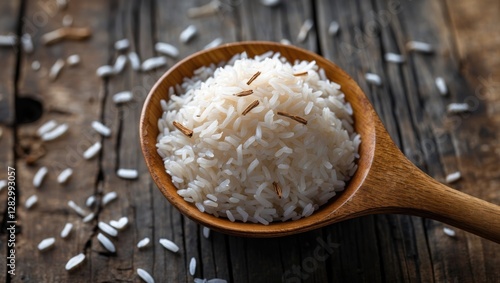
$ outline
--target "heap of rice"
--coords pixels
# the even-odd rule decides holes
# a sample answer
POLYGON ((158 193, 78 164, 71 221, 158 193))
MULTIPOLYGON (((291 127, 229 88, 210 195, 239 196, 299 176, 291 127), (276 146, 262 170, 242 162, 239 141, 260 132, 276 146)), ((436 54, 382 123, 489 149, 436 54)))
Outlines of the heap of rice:
POLYGON ((199 68, 192 78, 186 78, 181 86, 170 89, 170 101, 161 101, 164 112, 158 122, 159 132, 157 147, 159 155, 163 158, 166 171, 171 176, 179 195, 202 211, 231 220, 267 224, 276 220, 294 220, 310 215, 342 189, 357 169, 358 148, 361 138, 353 131, 352 108, 345 100, 339 85, 328 80, 315 62, 296 62, 292 65, 278 53, 268 53, 248 59, 245 53, 237 55, 226 64, 199 68))

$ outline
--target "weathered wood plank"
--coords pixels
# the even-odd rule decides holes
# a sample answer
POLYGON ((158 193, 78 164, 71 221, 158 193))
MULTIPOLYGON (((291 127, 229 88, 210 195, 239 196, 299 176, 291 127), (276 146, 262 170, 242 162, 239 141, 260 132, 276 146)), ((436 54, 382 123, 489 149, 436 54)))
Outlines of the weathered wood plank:
POLYGON ((41 119, 35 123, 24 125, 19 125, 17 134, 22 145, 30 145, 40 143, 35 134, 36 129, 43 123, 54 118, 59 124, 66 123, 71 127, 66 134, 58 139, 42 143, 48 154, 30 166, 21 155, 17 163, 20 172, 19 184, 22 195, 22 204, 31 195, 38 194, 38 204, 28 211, 23 206, 20 210, 20 225, 23 231, 19 236, 19 276, 14 277, 13 282, 29 279, 33 282, 84 281, 88 279, 89 264, 84 264, 79 271, 71 274, 64 270, 65 263, 72 257, 81 252, 86 253, 88 240, 94 232, 94 225, 82 223, 81 218, 68 207, 67 202, 71 200, 84 207, 85 198, 94 191, 98 169, 98 159, 86 160, 81 156, 84 151, 100 137, 90 128, 91 121, 98 120, 100 108, 99 103, 99 81, 95 75, 96 66, 91 62, 102 62, 106 55, 102 49, 106 35, 106 27, 105 5, 98 2, 73 2, 64 13, 57 10, 55 2, 45 2, 27 1, 25 17, 23 19, 24 29, 32 34, 35 46, 34 53, 23 57, 21 64, 18 97, 29 95, 43 101, 44 111, 41 119), (92 39, 85 42, 61 42, 52 46, 42 46, 40 39, 43 34, 60 27, 62 18, 66 13, 73 16, 75 26, 88 26, 93 30, 92 39), (48 77, 49 69, 58 58, 64 59, 70 54, 79 54, 83 60, 77 68, 64 68, 57 80, 51 81, 48 77), (37 189, 32 184, 33 175, 42 166, 47 166, 49 171, 41 187, 37 189), (36 247, 41 240, 48 237, 56 237, 56 243, 54 248, 44 253, 38 252, 36 247), (66 185, 62 186, 56 182, 57 175, 67 167, 73 168, 73 175, 66 185), (75 225, 69 239, 61 239, 59 234, 67 221, 75 225), (38 60, 43 68, 37 72, 31 69, 32 60, 38 60))
MULTIPOLYGON (((18 51, 16 47, 0 47, 0 62, 3 62, 3 66, 0 70, 0 148, 3 148, 0 152, 0 180, 8 180, 8 166, 16 168, 14 157, 14 127, 15 114, 14 110, 15 90, 15 73, 17 69, 17 59, 18 51)), ((5 255, 0 258, 0 265, 5 267, 5 272, 0 273, 0 281, 7 281, 7 271, 11 270, 16 267, 15 273, 18 271, 15 263, 11 267, 7 267, 7 263, 13 263, 6 257, 11 257, 10 249, 16 249, 7 229, 10 225, 7 218, 8 202, 13 199, 8 199, 8 187, 4 187, 0 192, 0 210, 1 214, 0 219, 1 226, 5 227, 0 233, 0 254, 5 255)), ((8 1, 0 3, 0 9, 4 14, 0 19, 0 35, 16 34, 19 22, 18 17, 20 14, 21 3, 8 1)), ((18 208, 20 204, 20 193, 13 196, 17 201, 18 208)))

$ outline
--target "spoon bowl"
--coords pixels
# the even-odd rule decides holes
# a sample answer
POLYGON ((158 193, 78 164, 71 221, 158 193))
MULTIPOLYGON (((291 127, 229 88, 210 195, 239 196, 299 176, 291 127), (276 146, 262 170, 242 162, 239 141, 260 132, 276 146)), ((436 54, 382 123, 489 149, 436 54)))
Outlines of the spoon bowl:
POLYGON ((182 213, 198 223, 227 234, 252 237, 275 237, 303 232, 348 219, 370 214, 391 213, 415 215, 435 219, 468 231, 500 243, 500 207, 452 189, 431 178, 411 163, 394 144, 366 96, 354 80, 335 64, 312 52, 293 46, 269 42, 240 42, 225 45, 196 53, 180 61, 163 75, 151 90, 144 104, 140 121, 140 142, 147 166, 153 179, 164 196, 182 213), (177 189, 166 172, 162 158, 157 154, 156 145, 159 132, 157 124, 163 112, 160 102, 161 98, 167 100, 169 87, 181 83, 185 77, 191 77, 196 69, 211 64, 227 61, 236 54, 246 52, 250 57, 270 51, 279 52, 291 62, 297 59, 317 62, 318 66, 324 69, 327 77, 340 85, 342 90, 353 109, 354 127, 356 132, 360 134, 362 141, 359 150, 358 169, 343 191, 308 217, 292 221, 273 222, 268 225, 238 222, 232 222, 225 218, 219 218, 200 211, 177 194, 177 189))

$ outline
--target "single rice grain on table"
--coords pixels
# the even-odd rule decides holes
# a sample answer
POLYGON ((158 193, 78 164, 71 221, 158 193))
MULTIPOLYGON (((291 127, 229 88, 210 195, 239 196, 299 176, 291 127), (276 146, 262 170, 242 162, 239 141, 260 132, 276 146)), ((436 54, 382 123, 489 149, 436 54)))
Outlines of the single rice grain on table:
POLYGON ((85 254, 81 253, 73 257, 69 260, 65 266, 65 268, 68 272, 69 271, 75 268, 81 264, 82 264, 86 257, 85 254))

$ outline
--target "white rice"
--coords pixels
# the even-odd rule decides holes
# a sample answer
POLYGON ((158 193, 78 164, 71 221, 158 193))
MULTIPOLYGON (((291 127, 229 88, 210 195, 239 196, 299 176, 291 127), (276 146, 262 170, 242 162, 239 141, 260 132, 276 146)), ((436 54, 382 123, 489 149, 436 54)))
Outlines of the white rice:
POLYGON ((101 221, 98 224, 98 228, 102 231, 111 236, 116 237, 118 235, 118 231, 106 223, 101 221))
POLYGON ((470 108, 468 104, 466 103, 449 103, 451 104, 447 105, 447 113, 452 114, 456 114, 470 111, 470 108))
POLYGON ((456 236, 456 232, 453 230, 449 228, 445 227, 444 226, 443 231, 446 235, 450 237, 454 237, 456 236))
POLYGON ((37 247, 39 251, 44 251, 48 249, 53 246, 55 242, 55 238, 53 237, 49 238, 47 238, 43 240, 39 243, 37 247))
POLYGON ((85 254, 81 253, 71 258, 67 263, 65 267, 65 268, 67 271, 71 270, 75 268, 82 263, 85 259, 85 254))
POLYGON ((440 77, 437 77, 435 80, 435 84, 438 90, 441 95, 447 95, 448 91, 448 89, 445 81, 444 78, 440 77))
POLYGON ((121 168, 117 170, 117 176, 124 179, 136 179, 138 176, 138 171, 134 169, 127 169, 121 168))
POLYGON ((446 183, 450 184, 455 182, 459 180, 461 177, 461 173, 458 171, 447 175, 446 178, 446 183))
POLYGON ((49 72, 49 77, 51 80, 55 80, 59 75, 63 68, 65 64, 65 60, 61 59, 58 59, 51 68, 49 72))
POLYGON ((92 158, 97 155, 97 153, 101 150, 102 146, 103 145, 99 142, 96 142, 91 146, 83 153, 83 157, 88 160, 92 158))
POLYGON ((113 66, 114 73, 116 74, 120 74, 124 69, 128 60, 127 61, 127 56, 122 54, 123 55, 120 55, 116 58, 115 63, 113 66))
POLYGON ((128 53, 128 58, 130 63, 133 70, 137 71, 141 69, 141 64, 140 59, 137 53, 132 51, 128 53))
POLYGON ((138 242, 137 246, 140 250, 141 249, 148 246, 150 242, 150 239, 147 237, 143 239, 138 242))
POLYGON ((167 239, 163 239, 163 238, 159 240, 159 243, 165 248, 175 253, 179 251, 179 247, 173 242, 167 239))
POLYGON ((66 60, 67 64, 70 66, 74 66, 80 63, 81 60, 79 55, 78 54, 75 54, 68 56, 66 60))
POLYGON ((411 41, 407 43, 406 46, 409 51, 414 51, 424 53, 432 53, 433 51, 433 46, 428 43, 417 41, 411 41))
POLYGON ((207 49, 213 48, 219 46, 223 41, 223 39, 219 37, 220 38, 217 38, 212 41, 203 47, 204 50, 207 49))
POLYGON ((336 21, 332 21, 332 23, 331 21, 328 29, 328 33, 332 36, 334 36, 338 34, 340 27, 339 23, 336 21))
POLYGON ((297 41, 300 42, 304 42, 309 32, 312 28, 314 24, 312 20, 313 19, 308 19, 304 21, 300 29, 297 37, 297 41))
POLYGON ((36 188, 40 187, 45 177, 48 172, 48 171, 47 167, 43 166, 36 172, 34 177, 33 180, 33 184, 35 188, 36 188))
POLYGON ((197 33, 197 28, 193 25, 189 25, 187 28, 182 31, 179 37, 179 40, 183 43, 188 43, 197 33))
POLYGON ((157 56, 159 57, 154 57, 147 59, 141 63, 141 68, 144 71, 150 71, 157 68, 164 66, 167 64, 167 60, 166 57, 162 56, 157 56))
POLYGON ((365 76, 366 81, 374 85, 378 86, 382 85, 382 81, 379 75, 372 73, 366 73, 365 76))
POLYGON ((122 51, 127 49, 130 45, 129 40, 125 38, 126 39, 122 39, 115 42, 114 46, 117 51, 122 51))
POLYGON ((159 42, 155 44, 155 50, 158 52, 173 58, 175 58, 179 56, 179 50, 174 46, 170 44, 161 42, 159 42))
POLYGON ((8 183, 7 180, 0 180, 0 191, 2 191, 4 187, 6 187, 8 183))
POLYGON ((119 104, 131 101, 133 99, 133 95, 132 92, 128 91, 123 91, 113 95, 113 101, 115 104, 119 104))
POLYGON ((29 54, 33 52, 34 48, 34 47, 31 35, 27 33, 26 33, 21 36, 21 44, 24 51, 25 52, 29 54))
POLYGON ((202 232, 203 236, 208 239, 210 235, 210 229, 207 227, 203 227, 202 232))
POLYGON ((145 282, 148 283, 153 283, 155 282, 153 278, 149 273, 144 270, 140 268, 137 268, 137 272, 138 276, 145 282))
POLYGON ((65 238, 68 237, 73 227, 73 224, 71 223, 66 223, 63 229, 60 234, 61 238, 65 238))
POLYGON ((52 130, 45 133, 41 136, 41 139, 44 141, 48 141, 53 140, 63 135, 69 128, 70 127, 66 124, 61 124, 52 130))
POLYGON ((85 203, 87 207, 89 207, 93 206, 96 201, 96 197, 93 195, 89 196, 86 200, 86 203, 85 203))
POLYGON ((110 128, 106 127, 105 125, 98 121, 93 121, 91 124, 92 128, 97 132, 103 136, 105 137, 109 137, 111 135, 111 131, 110 128))
POLYGON ((97 76, 102 78, 111 76, 115 74, 114 72, 114 68, 113 67, 108 65, 104 65, 104 66, 99 67, 96 71, 97 76))
POLYGON ((31 207, 37 203, 38 199, 39 198, 35 195, 30 196, 27 200, 26 198, 25 205, 26 209, 30 209, 31 207))
POLYGON ((196 271, 196 261, 195 257, 192 257, 189 264, 189 272, 191 276, 195 276, 194 275, 196 271))
POLYGON ((87 223, 91 221, 95 218, 95 213, 91 212, 93 213, 90 213, 83 218, 82 221, 83 223, 87 223))
POLYGON ((389 52, 385 54, 384 57, 387 62, 391 62, 393 63, 400 64, 405 62, 405 60, 404 56, 399 54, 389 52))
POLYGON ((126 227, 129 221, 127 217, 121 217, 118 221, 112 220, 110 221, 110 225, 115 228, 119 230, 121 230, 126 227))
POLYGON ((57 179, 58 183, 63 184, 68 180, 71 175, 72 175, 73 171, 71 168, 67 168, 61 172, 58 176, 57 179))
POLYGON ((65 27, 70 27, 73 23, 73 17, 70 15, 68 14, 64 16, 62 20, 62 25, 65 27))
POLYGON ((116 199, 118 195, 116 195, 118 194, 114 191, 107 193, 103 196, 102 201, 103 206, 107 205, 107 204, 116 199))
POLYGON ((77 205, 74 201, 70 200, 69 202, 68 200, 68 206, 73 209, 76 213, 82 217, 85 217, 87 214, 81 207, 77 205))
POLYGON ((241 54, 229 61, 234 64, 218 68, 214 65, 196 70, 193 78, 185 78, 183 85, 177 87, 177 96, 171 91, 170 100, 162 105, 165 111, 157 123, 160 131, 157 145, 158 153, 163 159, 166 169, 181 196, 201 211, 231 220, 266 224, 276 220, 284 221, 309 216, 338 192, 343 190, 346 183, 356 171, 360 136, 353 131, 352 107, 346 102, 339 85, 328 80, 322 80, 321 72, 315 62, 297 62, 293 65, 282 59, 280 55, 267 52, 256 59, 246 59, 246 54, 241 54), (172 121, 178 121, 193 132, 192 137, 188 137, 172 125, 172 121), (279 110, 307 119, 306 126, 290 118, 278 115, 279 110), (261 102, 244 117, 241 113, 254 100, 261 102), (253 94, 239 98, 233 94, 252 88, 253 94), (262 72, 249 86, 246 82, 258 71, 262 72), (281 199, 275 191, 273 181, 282 189, 281 199), (307 71, 306 75, 296 76, 292 75, 307 71))
POLYGON ((42 136, 46 133, 52 130, 57 126, 57 122, 54 120, 49 120, 40 126, 37 130, 37 135, 41 137, 42 136))
POLYGON ((260 0, 260 3, 265 6, 271 7, 278 6, 276 5, 280 4, 281 0, 260 0))
POLYGON ((116 249, 114 245, 111 240, 101 233, 98 233, 97 239, 103 246, 106 249, 110 252, 115 253, 116 251, 116 249))

